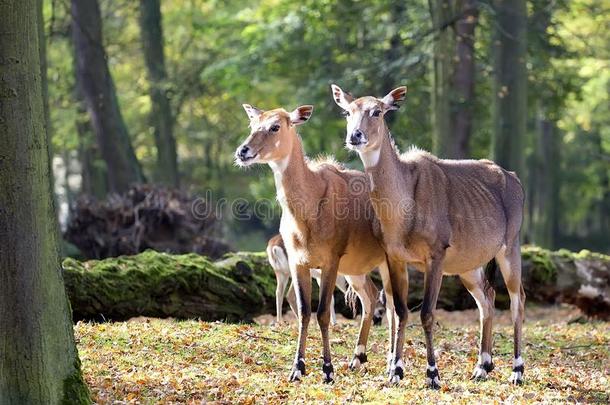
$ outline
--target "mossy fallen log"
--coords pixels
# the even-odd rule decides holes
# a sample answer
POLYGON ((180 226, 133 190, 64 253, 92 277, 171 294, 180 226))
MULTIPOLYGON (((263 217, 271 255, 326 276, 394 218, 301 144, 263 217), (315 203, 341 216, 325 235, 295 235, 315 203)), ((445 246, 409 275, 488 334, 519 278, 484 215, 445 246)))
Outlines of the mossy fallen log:
MULTIPOLYGON (((229 253, 221 260, 215 262, 196 254, 174 255, 148 251, 136 255, 82 262, 68 258, 63 262, 65 282, 75 320, 123 320, 138 316, 192 318, 207 320, 250 321, 254 316, 274 312, 275 278, 264 253, 229 253)), ((568 302, 579 306, 589 315, 606 319, 610 313, 610 257, 585 251, 578 253, 563 251, 554 252, 534 247, 523 247, 523 279, 528 301, 547 303, 568 302)), ((450 310, 472 308, 476 305, 457 277, 445 277, 437 307, 450 310)), ((409 306, 414 309, 421 301, 424 277, 418 272, 410 271, 409 306)), ((496 277, 497 297, 496 302, 499 307, 508 307, 509 300, 499 273, 496 277)), ((337 295, 338 311, 348 314, 348 310, 342 304, 342 299, 337 295)))
POLYGON ((272 310, 275 290, 275 277, 268 264, 264 253, 230 254, 223 260, 214 263, 205 257, 195 254, 174 255, 150 251, 146 251, 137 255, 82 262, 67 258, 63 263, 65 283, 72 306, 74 319, 113 320, 123 320, 137 316, 189 318, 200 318, 204 320, 216 320, 241 321, 272 310))

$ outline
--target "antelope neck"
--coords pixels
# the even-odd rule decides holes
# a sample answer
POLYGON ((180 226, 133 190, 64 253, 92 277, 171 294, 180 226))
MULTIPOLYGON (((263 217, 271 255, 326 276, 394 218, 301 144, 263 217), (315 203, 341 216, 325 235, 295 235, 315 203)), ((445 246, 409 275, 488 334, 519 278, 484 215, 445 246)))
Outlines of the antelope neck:
POLYGON ((277 198, 281 205, 283 210, 288 210, 293 211, 292 207, 293 203, 300 204, 302 208, 304 202, 308 200, 312 197, 307 184, 311 184, 313 174, 307 164, 303 150, 301 141, 293 127, 290 131, 294 131, 291 149, 288 155, 284 158, 278 161, 269 162, 269 166, 273 170, 276 188, 277 198))
POLYGON ((395 149, 391 141, 387 128, 384 124, 381 144, 377 149, 365 152, 358 152, 363 162, 365 171, 369 178, 371 190, 379 192, 379 187, 388 182, 386 176, 394 176, 399 172, 398 162, 399 158, 395 149))

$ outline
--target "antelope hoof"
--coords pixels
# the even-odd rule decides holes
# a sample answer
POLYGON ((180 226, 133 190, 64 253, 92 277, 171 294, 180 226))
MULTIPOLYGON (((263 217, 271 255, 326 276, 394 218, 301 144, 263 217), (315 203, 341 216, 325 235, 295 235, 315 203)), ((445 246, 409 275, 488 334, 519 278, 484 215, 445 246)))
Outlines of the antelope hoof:
POLYGON ((322 368, 323 372, 323 382, 329 384, 334 382, 334 370, 332 364, 333 363, 325 363, 322 368))
POLYGON ((390 368, 389 379, 390 383, 394 384, 398 384, 400 380, 402 380, 404 376, 404 365, 401 359, 396 362, 392 364, 390 368))
POLYGON ((482 381, 487 379, 488 375, 494 368, 494 367, 493 363, 489 362, 484 362, 486 363, 478 364, 476 367, 472 375, 471 380, 473 380, 482 381))
POLYGON ((524 367, 524 363, 521 357, 519 357, 514 360, 513 364, 513 368, 511 376, 509 380, 511 384, 516 385, 521 385, 523 382, 524 367))
POLYGON ((431 366, 429 365, 426 371, 426 387, 430 389, 433 389, 437 390, 441 388, 440 384, 440 380, 438 370, 435 366, 431 366))
POLYGON ((355 354, 349 365, 349 369, 353 371, 358 370, 361 366, 363 364, 367 362, 368 361, 367 356, 365 353, 355 354))
POLYGON ((522 385, 523 381, 523 372, 524 370, 523 365, 513 368, 513 371, 509 380, 511 384, 516 385, 522 385))
POLYGON ((305 376, 305 364, 304 359, 300 358, 297 363, 294 364, 288 381, 293 382, 300 381, 301 377, 305 376))

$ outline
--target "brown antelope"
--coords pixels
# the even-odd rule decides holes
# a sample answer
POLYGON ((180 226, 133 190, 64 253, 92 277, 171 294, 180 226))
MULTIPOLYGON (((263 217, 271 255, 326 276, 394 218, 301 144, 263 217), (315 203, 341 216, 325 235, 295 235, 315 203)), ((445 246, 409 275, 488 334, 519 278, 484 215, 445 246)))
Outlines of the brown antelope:
MULTIPOLYGON (((276 321, 278 324, 282 323, 282 311, 284 296, 286 293, 286 288, 290 279, 290 270, 287 255, 282 237, 279 234, 272 237, 268 242, 266 251, 269 262, 275 273, 276 279, 276 321)), ((288 301, 293 312, 297 315, 296 297, 292 284, 288 293, 288 301)), ((344 294, 347 292, 348 284, 344 276, 337 275, 336 287, 344 294)), ((335 326, 337 322, 334 301, 334 296, 331 296, 330 313, 331 324, 335 326)), ((321 271, 318 269, 310 269, 311 277, 317 280, 318 286, 321 286, 321 271)), ((372 300, 376 300, 377 296, 369 297, 372 300)))
POLYGON ((406 270, 407 263, 425 273, 424 294, 421 316, 427 346, 427 385, 432 388, 439 388, 440 381, 434 353, 432 333, 435 309, 443 274, 458 275, 477 303, 480 313, 480 356, 472 378, 483 380, 494 367, 491 358, 492 340, 492 323, 495 293, 485 278, 482 266, 489 262, 493 265, 498 264, 510 294, 512 319, 514 326, 514 353, 512 383, 521 384, 524 367, 521 353, 525 295, 521 282, 521 263, 519 233, 522 221, 524 194, 521 184, 515 173, 506 171, 489 160, 444 160, 415 148, 402 155, 397 152, 383 116, 389 111, 396 110, 406 94, 406 87, 399 87, 382 98, 366 97, 356 99, 333 84, 332 93, 335 102, 344 110, 347 120, 346 146, 359 153, 369 180, 371 201, 380 223, 384 248, 387 254, 396 311, 399 319, 390 379, 397 381, 403 377, 404 365, 402 360, 405 326, 407 318, 407 300, 408 280, 406 270))
MULTIPOLYGON (((271 237, 268 243, 266 251, 269 262, 274 271, 276 278, 276 323, 283 323, 282 310, 284 297, 290 278, 290 271, 287 254, 283 240, 280 234, 271 237)), ((373 314, 373 324, 380 324, 385 310, 385 295, 383 289, 379 297, 375 296, 368 297, 372 300, 377 300, 376 308, 373 314)), ((338 274, 336 285, 345 296, 346 303, 351 306, 354 313, 356 302, 352 301, 357 297, 353 297, 348 294, 349 285, 344 276, 338 274)), ((292 284, 291 283, 287 297, 291 310, 297 315, 296 295, 292 284)), ((317 281, 318 286, 321 286, 321 271, 318 269, 311 269, 311 277, 317 281)), ((331 325, 337 324, 334 300, 334 295, 331 299, 331 325)))
MULTIPOLYGON (((384 251, 374 234, 375 217, 370 204, 366 179, 364 173, 345 169, 330 161, 308 161, 304 154, 301 140, 295 127, 310 119, 313 106, 300 106, 290 113, 283 109, 263 111, 248 105, 243 105, 250 119, 251 135, 236 149, 236 163, 245 166, 255 163, 267 163, 273 170, 278 200, 282 208, 280 230, 288 255, 289 265, 297 296, 299 323, 299 335, 296 353, 290 377, 290 381, 299 380, 305 372, 305 350, 308 327, 311 315, 311 283, 310 268, 320 269, 322 274, 319 304, 317 314, 323 345, 323 376, 325 382, 332 382, 334 375, 331 360, 329 333, 330 301, 338 273, 344 274, 363 304, 362 322, 353 361, 350 365, 353 369, 366 360, 365 350, 375 302, 369 298, 376 289, 366 274, 378 266, 385 288, 389 288, 389 274, 384 251)), ((387 311, 390 328, 394 327, 393 304, 388 298, 387 311)), ((387 297, 393 296, 388 289, 387 297)))

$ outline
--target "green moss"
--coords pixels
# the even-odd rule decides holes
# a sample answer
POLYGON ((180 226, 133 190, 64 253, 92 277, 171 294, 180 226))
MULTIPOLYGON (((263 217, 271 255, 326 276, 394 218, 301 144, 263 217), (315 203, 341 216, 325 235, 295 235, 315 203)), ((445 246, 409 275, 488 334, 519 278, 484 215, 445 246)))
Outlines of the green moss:
POLYGON ((81 365, 78 355, 74 363, 74 370, 71 375, 64 379, 63 386, 63 392, 62 405, 75 405, 92 404, 92 402, 88 388, 82 376, 81 365))
POLYGON ((140 315, 147 316, 187 318, 199 317, 205 319, 247 320, 261 313, 269 311, 273 306, 275 290, 275 278, 264 253, 236 253, 226 255, 221 261, 211 262, 208 258, 195 254, 173 255, 151 251, 146 251, 141 254, 80 263, 72 259, 66 259, 63 266, 65 271, 64 276, 76 319, 113 319, 118 320, 140 315))
POLYGON ((530 263, 529 270, 532 276, 532 280, 538 282, 542 285, 554 282, 557 276, 557 269, 556 265, 553 261, 553 253, 549 250, 534 246, 524 246, 522 249, 522 260, 530 263))

